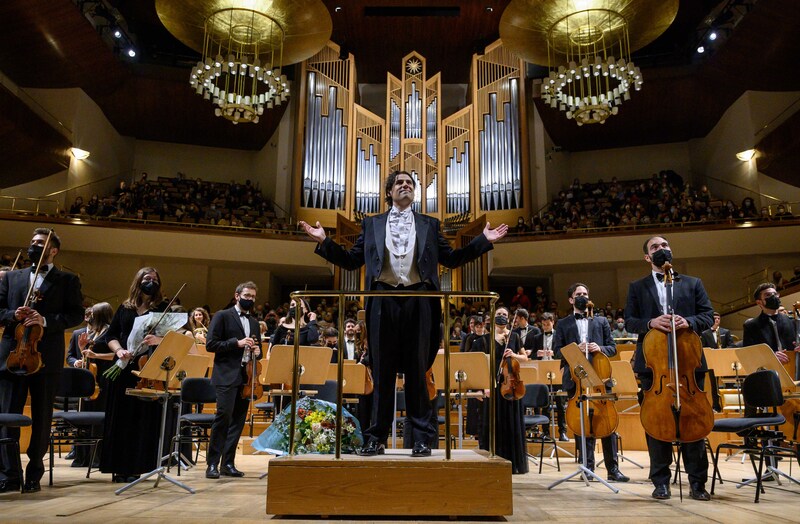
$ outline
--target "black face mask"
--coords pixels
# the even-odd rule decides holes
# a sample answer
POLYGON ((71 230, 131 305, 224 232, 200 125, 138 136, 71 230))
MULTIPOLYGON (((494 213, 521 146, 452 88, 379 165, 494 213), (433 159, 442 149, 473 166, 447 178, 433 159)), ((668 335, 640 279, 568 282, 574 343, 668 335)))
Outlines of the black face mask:
POLYGON ((160 283, 153 281, 148 281, 140 283, 140 289, 144 294, 148 296, 152 296, 156 294, 160 288, 160 283))
POLYGON ((293 308, 291 308, 288 313, 287 318, 290 319, 294 319, 295 317, 295 309, 293 308))
POLYGON ((252 308, 254 304, 254 300, 250 299, 239 298, 238 302, 239 306, 242 311, 250 311, 252 308))
POLYGON ((664 266, 665 263, 672 263, 672 255, 671 250, 665 249, 660 249, 652 254, 651 258, 653 265, 660 268, 664 266))
POLYGON ((498 325, 507 325, 509 321, 507 317, 503 316, 496 316, 495 319, 495 324, 498 325))
POLYGON ((584 296, 585 295, 580 295, 574 299, 574 304, 575 308, 581 311, 585 311, 587 309, 589 300, 588 297, 584 296))
POLYGON ((775 295, 771 295, 764 300, 765 307, 772 310, 777 310, 781 305, 781 301, 779 296, 775 295))
POLYGON ((37 265, 40 261, 42 257, 44 251, 43 246, 32 245, 28 247, 27 253, 28 257, 34 265, 37 265))

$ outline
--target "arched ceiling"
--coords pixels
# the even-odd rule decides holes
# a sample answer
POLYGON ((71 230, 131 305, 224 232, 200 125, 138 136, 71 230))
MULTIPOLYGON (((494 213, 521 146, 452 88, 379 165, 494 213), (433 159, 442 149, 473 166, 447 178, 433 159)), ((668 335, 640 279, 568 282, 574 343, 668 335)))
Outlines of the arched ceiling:
MULTIPOLYGON (((136 61, 126 61, 114 53, 71 0, 5 0, 0 3, 0 16, 6 23, 0 35, 0 71, 22 88, 82 88, 98 105, 120 134, 142 139, 252 150, 261 149, 273 134, 286 107, 266 113, 259 124, 235 126, 213 115, 208 103, 192 93, 187 85, 188 71, 199 56, 172 37, 159 22, 152 0, 107 0, 121 13, 140 50, 136 61)), ((546 108, 537 100, 546 130, 557 145, 576 151, 682 141, 706 135, 733 101, 747 90, 800 90, 800 71, 793 65, 800 54, 800 41, 793 34, 800 25, 800 13, 795 0, 759 0, 718 50, 697 61, 693 51, 698 39, 697 27, 722 3, 718 0, 681 0, 676 21, 662 36, 633 56, 645 74, 645 85, 604 126, 577 126, 557 111, 546 108)), ((401 57, 414 49, 428 58, 428 75, 441 71, 443 83, 468 83, 472 54, 498 38, 498 22, 509 0, 324 0, 334 21, 332 39, 355 56, 359 83, 384 83, 387 71, 397 71, 401 57)), ((12 121, 8 110, 0 111, 0 129, 10 129, 20 124, 12 121)), ((47 168, 31 166, 30 173, 47 176, 47 168)), ((2 107, 15 103, 7 95, 0 98, 2 107)), ((534 75, 544 75, 543 69, 530 68, 534 75)), ((17 164, 26 164, 21 155, 17 164)))

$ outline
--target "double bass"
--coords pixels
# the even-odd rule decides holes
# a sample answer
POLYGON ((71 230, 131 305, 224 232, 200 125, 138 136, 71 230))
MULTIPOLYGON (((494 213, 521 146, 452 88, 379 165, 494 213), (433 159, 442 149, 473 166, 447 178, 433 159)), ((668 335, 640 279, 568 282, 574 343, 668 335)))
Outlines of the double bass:
MULTIPOLYGON (((619 419, 614 399, 608 396, 606 390, 606 384, 612 384, 612 369, 610 359, 603 352, 596 352, 590 355, 587 344, 583 354, 590 362, 593 369, 602 380, 602 384, 595 387, 584 385, 584 374, 570 366, 571 377, 576 385, 575 392, 568 402, 565 415, 567 427, 576 435, 592 438, 603 438, 612 434, 617 428, 619 419), (581 424, 582 415, 585 423, 582 431, 581 424)), ((590 300, 587 305, 588 316, 593 319, 593 311, 594 305, 590 300)))
POLYGON ((703 349, 699 336, 690 328, 676 330, 672 293, 674 277, 671 264, 667 262, 663 265, 667 298, 667 313, 671 318, 671 329, 669 334, 652 328, 645 336, 642 347, 646 364, 653 374, 653 385, 645 391, 640 413, 641 423, 646 433, 655 439, 665 442, 695 442, 703 439, 713 430, 714 420, 712 408, 704 391, 696 383, 695 370, 700 367, 703 349))

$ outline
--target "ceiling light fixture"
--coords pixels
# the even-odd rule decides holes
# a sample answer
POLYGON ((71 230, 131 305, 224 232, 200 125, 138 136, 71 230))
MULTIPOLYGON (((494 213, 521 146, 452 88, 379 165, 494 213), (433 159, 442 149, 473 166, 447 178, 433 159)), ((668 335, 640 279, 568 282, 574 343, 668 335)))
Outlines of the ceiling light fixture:
POLYGON ((299 2, 290 0, 156 0, 156 10, 165 27, 182 42, 201 53, 202 58, 190 72, 189 82, 192 89, 214 105, 214 113, 234 123, 257 123, 264 111, 287 101, 289 94, 289 83, 282 70, 283 66, 301 61, 316 54, 330 38, 332 23, 328 8, 319 0, 299 2))
POLYGON ((757 152, 756 149, 749 149, 736 153, 736 158, 742 161, 747 162, 751 160, 755 157, 757 152))
POLYGON ((90 152, 76 147, 72 147, 71 149, 70 147, 70 152, 75 159, 78 160, 84 160, 90 156, 90 152))
POLYGON ((643 84, 643 75, 631 58, 631 53, 652 41, 666 30, 674 19, 678 8, 678 0, 659 1, 656 6, 643 0, 587 0, 572 2, 556 0, 541 0, 535 3, 524 0, 512 0, 503 14, 500 26, 500 35, 505 46, 528 61, 549 67, 549 75, 542 80, 541 97, 544 103, 563 112, 567 118, 574 120, 578 125, 603 123, 612 115, 616 115, 622 103, 629 100, 632 91, 639 91, 643 84))

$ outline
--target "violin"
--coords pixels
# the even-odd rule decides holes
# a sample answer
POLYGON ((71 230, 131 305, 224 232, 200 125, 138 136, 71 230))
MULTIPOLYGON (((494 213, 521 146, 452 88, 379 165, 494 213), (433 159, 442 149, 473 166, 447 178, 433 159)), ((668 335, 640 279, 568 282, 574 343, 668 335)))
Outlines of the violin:
MULTIPOLYGON (((526 390, 523 382, 520 376, 520 366, 518 361, 510 355, 501 360, 498 381, 500 384, 500 392, 503 398, 507 400, 519 400, 523 398, 526 390)), ((508 330, 505 335, 506 342, 508 341, 509 333, 508 330)))
MULTIPOLYGON (((38 350, 38 344, 44 333, 44 328, 40 325, 24 326, 24 318, 15 328, 16 347, 9 354, 6 365, 9 372, 22 376, 34 374, 44 367, 41 354, 38 350)), ((24 306, 32 309, 42 298, 39 289, 33 289, 40 273, 42 259, 37 262, 33 278, 33 284, 29 287, 24 306)), ((44 258, 50 246, 50 241, 54 230, 50 229, 45 240, 41 257, 44 258)), ((19 253, 17 259, 19 260, 19 253)))
POLYGON ((666 442, 695 442, 703 439, 713 430, 714 420, 713 411, 706 394, 696 383, 695 371, 701 364, 702 344, 698 335, 689 328, 677 330, 675 326, 672 291, 673 275, 671 263, 664 263, 664 270, 668 312, 671 316, 671 330, 668 334, 652 328, 645 336, 642 347, 646 364, 653 374, 652 386, 645 391, 640 413, 642 425, 647 434, 658 440, 666 442))
MULTIPOLYGON (((593 369, 602 380, 603 384, 593 387, 582 385, 586 374, 580 369, 570 368, 571 377, 576 386, 575 392, 568 402, 565 415, 567 427, 576 435, 591 438, 603 438, 612 434, 617 428, 619 419, 615 401, 607 396, 606 385, 613 383, 611 362, 607 355, 601 352, 589 353, 588 344, 583 354, 590 362, 593 369), (581 411, 583 411, 584 429, 586 435, 582 435, 581 424, 581 411), (591 397, 602 397, 595 399, 591 397)), ((593 318, 594 305, 592 301, 587 302, 587 317, 593 318)))
MULTIPOLYGON (((100 391, 100 387, 97 381, 97 373, 98 369, 96 363, 90 361, 84 352, 82 361, 84 369, 88 369, 92 374, 95 380, 95 389, 93 393, 89 398, 89 400, 95 400, 99 397, 100 391)), ((91 350, 94 345, 94 340, 88 342, 85 348, 87 350, 91 350)))
POLYGON ((429 398, 429 400, 436 399, 437 389, 433 372, 432 368, 426 371, 425 378, 426 386, 429 398))
MULTIPOLYGON (((42 326, 37 324, 27 327, 21 322, 15 327, 15 337, 17 344, 15 348, 10 353, 7 360, 7 368, 9 372, 22 376, 36 373, 44 366, 42 359, 41 354, 38 350, 38 344, 42 337, 44 330, 42 326)), ((40 292, 36 291, 29 294, 26 304, 27 307, 32 307, 41 299, 40 292)))
POLYGON ((247 379, 242 390, 241 398, 248 399, 252 402, 264 395, 263 386, 258 379, 262 371, 262 365, 260 361, 256 359, 254 354, 255 348, 246 345, 245 351, 249 351, 249 358, 245 367, 246 371, 247 379))

